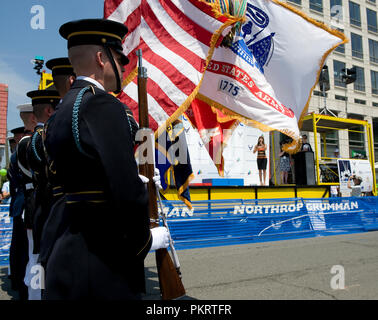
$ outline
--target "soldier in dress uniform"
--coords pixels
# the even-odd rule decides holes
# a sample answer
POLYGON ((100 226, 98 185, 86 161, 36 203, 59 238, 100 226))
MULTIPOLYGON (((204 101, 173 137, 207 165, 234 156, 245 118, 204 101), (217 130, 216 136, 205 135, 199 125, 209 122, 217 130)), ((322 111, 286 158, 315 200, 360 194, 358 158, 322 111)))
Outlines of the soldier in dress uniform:
POLYGON ((34 187, 35 193, 34 191, 35 198, 33 218, 33 254, 39 254, 40 250, 40 241, 43 225, 46 220, 51 207, 52 197, 52 193, 48 181, 47 170, 48 166, 43 144, 42 137, 44 125, 51 116, 60 100, 60 96, 57 90, 35 90, 27 93, 27 96, 32 99, 33 111, 37 124, 31 137, 27 150, 28 164, 31 169, 34 187))
POLYGON ((168 246, 169 235, 165 227, 160 227, 149 230, 148 199, 145 186, 139 177, 134 155, 130 120, 123 104, 107 91, 120 92, 123 67, 129 61, 122 51, 122 40, 127 32, 127 28, 123 24, 108 20, 98 19, 89 19, 70 22, 63 25, 58 32, 68 41, 69 58, 78 77, 47 124, 45 146, 54 168, 55 178, 61 185, 65 194, 64 211, 68 218, 68 227, 55 243, 46 268, 46 288, 44 292, 44 299, 138 299, 145 288, 144 269, 144 259, 149 250, 168 246))
MULTIPOLYGON (((43 220, 44 222, 38 226, 43 227, 41 231, 38 262, 45 268, 49 256, 56 240, 62 233, 66 225, 63 213, 64 212, 62 204, 64 203, 62 188, 54 179, 54 171, 44 148, 44 142, 45 134, 42 134, 41 146, 43 147, 42 153, 43 151, 46 167, 46 171, 48 182, 48 187, 50 195, 50 200, 48 204, 45 208, 46 215, 43 220)), ((52 59, 46 62, 46 65, 52 72, 53 81, 61 99, 66 95, 75 80, 76 76, 68 57, 61 57, 52 59)), ((48 120, 45 124, 44 131, 45 132, 48 126, 48 120)))
POLYGON ((46 67, 52 71, 53 82, 55 87, 59 93, 59 94, 62 99, 71 87, 76 77, 72 66, 68 58, 69 57, 62 57, 60 58, 55 58, 50 60, 46 62, 46 67))
MULTIPOLYGON (((33 180, 33 171, 30 165, 29 150, 28 152, 32 139, 29 133, 28 135, 22 138, 19 143, 16 152, 17 162, 18 166, 21 171, 22 181, 22 185, 24 196, 24 223, 26 230, 28 241, 28 263, 26 267, 24 282, 28 287, 28 299, 40 299, 40 290, 36 290, 30 287, 31 275, 30 270, 36 262, 37 255, 33 254, 33 248, 34 250, 32 230, 34 225, 35 207, 35 184, 33 180)), ((50 101, 57 98, 57 91, 51 91, 41 92, 37 91, 39 95, 33 96, 32 100, 33 114, 35 124, 35 111, 33 105, 37 102, 44 101, 46 104, 46 99, 50 101)), ((29 92, 27 96, 31 97, 29 92)), ((40 127, 40 123, 36 128, 40 127)), ((31 117, 27 118, 31 120, 31 117)))
MULTIPOLYGON (((10 183, 10 189, 11 199, 9 212, 11 217, 13 218, 12 235, 9 260, 10 262, 10 275, 12 289, 18 292, 20 300, 27 300, 28 292, 26 285, 24 283, 24 279, 26 267, 28 260, 28 244, 25 225, 22 216, 24 208, 24 193, 23 176, 18 166, 17 153, 15 150, 11 156, 7 176, 10 183)), ((11 129, 11 133, 13 133, 16 144, 16 151, 19 141, 25 136, 25 126, 11 129)))
POLYGON ((20 112, 20 118, 22 119, 25 128, 24 133, 28 134, 32 133, 37 123, 33 113, 33 109, 32 104, 28 103, 29 104, 24 104, 17 106, 17 110, 18 108, 20 112))
MULTIPOLYGON (((67 226, 67 220, 64 214, 64 202, 65 204, 64 194, 61 187, 58 182, 54 180, 54 163, 49 163, 49 168, 48 172, 49 178, 49 183, 52 188, 53 199, 52 204, 52 209, 43 228, 41 239, 41 243, 39 261, 44 268, 45 268, 53 247, 56 241, 65 230, 67 226)), ((62 99, 66 95, 76 77, 75 73, 69 60, 66 56, 65 58, 57 58, 47 61, 46 65, 52 72, 54 83, 62 99)), ((138 129, 138 125, 134 118, 131 110, 125 105, 125 110, 127 113, 132 133, 132 140, 135 141, 135 135, 138 129)), ((46 154, 47 162, 49 162, 48 157, 46 154)), ((48 122, 45 127, 45 130, 48 126, 48 122)))
POLYGON ((27 93, 27 96, 32 99, 33 113, 37 123, 26 147, 26 154, 28 166, 32 175, 33 187, 33 193, 30 201, 32 210, 31 217, 32 229, 27 229, 29 245, 29 260, 26 271, 25 282, 29 287, 29 300, 36 300, 41 299, 41 288, 31 288, 30 284, 32 279, 36 272, 32 270, 33 266, 37 265, 38 256, 40 251, 40 241, 43 225, 46 220, 51 207, 52 197, 51 191, 48 183, 46 170, 47 166, 44 149, 42 141, 42 135, 44 124, 54 111, 60 99, 59 93, 55 90, 35 90, 27 93))

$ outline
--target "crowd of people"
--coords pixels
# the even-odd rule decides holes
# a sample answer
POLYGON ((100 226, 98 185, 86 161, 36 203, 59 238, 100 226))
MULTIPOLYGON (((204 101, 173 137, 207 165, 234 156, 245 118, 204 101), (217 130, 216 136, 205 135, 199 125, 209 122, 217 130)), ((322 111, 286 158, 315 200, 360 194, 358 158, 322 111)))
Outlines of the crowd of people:
MULTIPOLYGON (((283 145, 291 141, 287 138, 280 142, 279 162, 280 182, 281 185, 285 185, 290 184, 289 177, 289 173, 291 173, 291 183, 296 183, 297 181, 293 176, 294 166, 299 164, 294 163, 301 160, 299 159, 294 160, 296 157, 283 150, 283 145)), ((257 144, 254 146, 253 153, 257 153, 257 167, 259 174, 260 185, 262 186, 266 185, 267 154, 266 156, 267 145, 265 143, 263 134, 258 137, 257 144)), ((352 174, 347 181, 347 187, 350 191, 352 196, 371 195, 371 192, 363 192, 361 185, 363 179, 360 177, 352 174)), ((298 153, 313 152, 311 145, 308 141, 307 134, 302 134, 301 138, 302 140, 301 148, 298 153)), ((340 187, 339 185, 330 185, 330 197, 341 197, 340 187)), ((334 151, 334 159, 340 159, 339 148, 336 147, 334 151)), ((299 178, 298 181, 302 181, 299 178)))
MULTIPOLYGON (((294 165, 294 160, 292 156, 287 152, 283 150, 283 145, 289 143, 291 139, 287 138, 280 142, 279 162, 280 176, 280 184, 289 184, 289 174, 292 170, 294 165)), ((254 155, 257 151, 257 167, 259 174, 259 181, 261 186, 267 185, 266 182, 267 156, 266 154, 267 146, 265 143, 264 137, 262 134, 258 139, 257 143, 254 147, 253 151, 254 155)), ((302 142, 300 152, 313 152, 310 144, 307 139, 307 135, 303 133, 302 137, 302 142)))
MULTIPOLYGON (((138 126, 130 109, 108 92, 120 92, 125 65, 129 62, 122 50, 122 41, 127 32, 126 25, 104 19, 86 19, 65 23, 59 30, 60 35, 67 40, 68 56, 49 60, 45 65, 52 71, 54 89, 29 91, 26 95, 31 99, 31 103, 19 106, 23 127, 12 130, 14 142, 8 170, 10 200, 10 215, 13 219, 12 241, 10 251, 10 276, 13 289, 18 291, 20 300, 28 300, 129 299, 140 299, 145 289, 144 259, 149 251, 168 247, 170 234, 165 227, 150 228, 149 208, 146 184, 149 179, 139 175, 134 153, 134 139, 138 126)), ((155 184, 159 185, 160 175, 153 178, 155 184)))

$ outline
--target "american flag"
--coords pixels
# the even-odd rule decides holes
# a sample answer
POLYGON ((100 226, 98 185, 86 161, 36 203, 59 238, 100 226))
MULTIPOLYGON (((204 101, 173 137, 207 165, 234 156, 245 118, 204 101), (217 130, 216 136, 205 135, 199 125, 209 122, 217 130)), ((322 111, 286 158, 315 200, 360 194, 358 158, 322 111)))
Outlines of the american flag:
POLYGON ((134 115, 138 120, 138 102, 136 69, 137 65, 136 49, 142 49, 143 55, 143 63, 148 71, 148 102, 150 118, 150 127, 155 130, 159 127, 174 121, 187 109, 197 93, 205 70, 215 47, 219 46, 223 38, 240 18, 234 18, 222 14, 215 10, 214 4, 210 4, 197 0, 105 0, 104 13, 105 18, 123 23, 128 27, 129 32, 124 41, 124 53, 128 55, 130 62, 126 69, 124 83, 125 88, 118 97, 133 110, 134 115))

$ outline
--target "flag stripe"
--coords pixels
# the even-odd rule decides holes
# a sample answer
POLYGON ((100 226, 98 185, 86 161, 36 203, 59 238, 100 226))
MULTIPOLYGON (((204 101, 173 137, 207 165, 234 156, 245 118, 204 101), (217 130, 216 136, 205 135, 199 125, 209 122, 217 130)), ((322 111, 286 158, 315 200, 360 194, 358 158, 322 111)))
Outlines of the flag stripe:
MULTIPOLYGON (((221 22, 221 24, 225 23, 228 19, 225 15, 221 15, 217 18, 216 16, 211 5, 207 4, 207 3, 196 0, 188 0, 188 3, 192 4, 194 6, 199 10, 197 11, 191 10, 188 8, 188 16, 192 17, 193 21, 198 21, 199 17, 198 15, 201 14, 206 13, 207 15, 212 17, 220 22, 221 22), (194 16, 190 15, 190 12, 194 12, 193 15, 194 16)), ((184 11, 184 10, 182 11, 187 12, 186 10, 184 11)), ((214 28, 217 29, 219 28, 214 28)))
POLYGON ((165 47, 187 61, 199 72, 203 72, 205 65, 205 60, 195 54, 172 36, 170 35, 157 19, 152 10, 147 12, 149 14, 143 18, 148 25, 155 37, 159 39, 160 43, 165 47))
MULTIPOLYGON (((168 116, 152 96, 148 94, 147 97, 148 101, 149 113, 150 125, 151 129, 155 130, 168 119, 168 116)), ((130 108, 133 112, 135 118, 137 119, 139 118, 138 107, 138 90, 137 86, 135 82, 131 82, 124 90, 125 96, 128 96, 124 100, 125 102, 130 108)))
POLYGON ((143 59, 143 63, 146 68, 147 68, 148 72, 148 77, 163 87, 163 89, 167 95, 169 95, 176 105, 179 107, 187 97, 188 96, 184 93, 178 88, 175 85, 168 76, 161 71, 161 70, 150 63, 147 60, 143 59), (164 84, 164 86, 161 85, 164 84))
POLYGON ((143 58, 160 70, 171 80, 174 85, 188 96, 194 90, 196 86, 190 79, 197 79, 201 76, 195 72, 193 76, 187 72, 191 69, 185 68, 187 63, 180 63, 174 59, 170 59, 165 54, 165 58, 162 57, 154 53, 147 45, 143 40, 149 38, 143 38, 140 47, 144 53, 143 58), (181 74, 183 70, 187 74, 181 74))
POLYGON ((205 61, 209 48, 208 46, 198 41, 189 34, 184 32, 168 14, 164 13, 163 8, 151 7, 147 4, 143 10, 143 17, 149 27, 162 44, 163 44, 170 50, 175 52, 192 64, 198 71, 203 72, 205 65, 205 61))
POLYGON ((131 51, 135 50, 138 47, 140 39, 140 26, 134 30, 127 38, 125 38, 123 45, 123 52, 127 55, 129 55, 131 51))
POLYGON ((127 27, 128 29, 128 33, 126 39, 125 37, 125 41, 130 35, 130 33, 134 32, 139 26, 141 21, 141 7, 139 6, 133 11, 129 15, 124 23, 127 27))
POLYGON ((173 2, 169 0, 159 0, 162 7, 167 13, 175 22, 178 25, 186 32, 191 35, 199 41, 205 44, 210 44, 212 36, 212 32, 210 32, 206 29, 198 25, 173 4, 173 2))
POLYGON ((117 10, 118 7, 122 4, 123 0, 114 0, 110 1, 105 1, 104 4, 104 18, 107 19, 113 12, 117 10))
MULTIPOLYGON (((119 98, 123 100, 126 105, 128 105, 131 110, 139 111, 138 110, 138 104, 136 101, 126 94, 119 98)), ((155 120, 151 114, 149 114, 149 127, 153 130, 155 129, 153 128, 158 128, 159 125, 155 120)), ((138 123, 139 121, 139 112, 133 112, 135 118, 138 123)), ((149 108, 149 113, 151 113, 151 108, 149 108)))
MULTIPOLYGON (((169 116, 170 116, 175 112, 177 108, 177 104, 174 103, 170 98, 160 87, 153 79, 149 79, 148 86, 148 94, 152 97, 154 97, 156 102, 161 106, 163 105, 164 107, 164 111, 162 108, 156 109, 160 112, 163 112, 169 116)), ((160 121, 160 118, 157 118, 156 121, 160 121)))
MULTIPOLYGON (((135 11, 139 6, 140 8, 141 0, 137 0, 127 1, 126 0, 122 1, 117 0, 116 2, 119 3, 116 9, 111 12, 107 17, 105 14, 105 18, 123 23, 124 23, 133 11, 135 11)), ((109 1, 104 1, 107 2, 109 1)))

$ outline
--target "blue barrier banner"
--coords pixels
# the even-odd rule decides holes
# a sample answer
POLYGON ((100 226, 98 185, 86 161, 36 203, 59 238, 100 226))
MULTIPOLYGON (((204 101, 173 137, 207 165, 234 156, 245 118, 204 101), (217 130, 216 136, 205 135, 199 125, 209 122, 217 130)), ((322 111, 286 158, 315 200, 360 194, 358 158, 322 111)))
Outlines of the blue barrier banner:
MULTIPOLYGON (((193 208, 189 209, 182 201, 163 201, 163 209, 168 219, 168 224, 177 249, 186 249, 213 246, 231 245, 255 242, 272 241, 331 235, 378 230, 378 197, 344 197, 340 198, 306 199, 300 198, 279 199, 233 200, 192 201, 193 208)), ((0 205, 0 265, 8 265, 12 231, 12 220, 9 216, 9 205, 0 205)))
POLYGON ((256 242, 280 240, 357 232, 361 232, 373 230, 378 230, 378 197, 349 197, 338 198, 306 199, 301 198, 279 199, 239 200, 223 200, 193 201, 193 209, 189 210, 178 201, 164 201, 164 211, 168 218, 168 223, 177 249, 185 249, 209 246, 216 246, 256 242))
POLYGON ((12 219, 9 215, 9 205, 0 205, 0 266, 8 265, 9 263, 9 251, 11 242, 12 234, 12 219))

